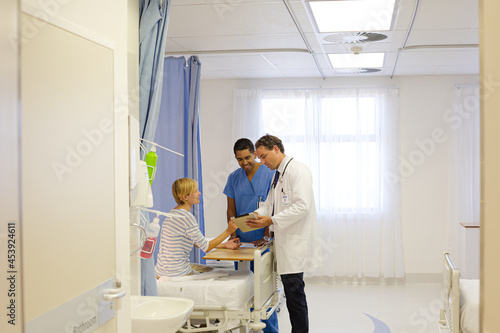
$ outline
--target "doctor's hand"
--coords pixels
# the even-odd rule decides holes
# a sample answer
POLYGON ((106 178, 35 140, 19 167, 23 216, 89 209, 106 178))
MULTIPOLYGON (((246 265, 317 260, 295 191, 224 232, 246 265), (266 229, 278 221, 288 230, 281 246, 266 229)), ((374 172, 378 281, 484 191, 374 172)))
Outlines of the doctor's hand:
POLYGON ((251 243, 255 245, 257 247, 263 245, 264 245, 268 242, 264 239, 259 239, 261 240, 252 241, 251 243))
POLYGON ((223 246, 224 248, 233 250, 237 249, 241 246, 241 242, 240 242, 239 238, 233 238, 235 239, 231 239, 224 243, 223 246))
POLYGON ((246 225, 253 228, 261 228, 266 227, 272 224, 273 224, 271 217, 265 216, 260 216, 256 213, 255 212, 253 213, 257 216, 256 217, 255 219, 249 218, 246 221, 246 225))

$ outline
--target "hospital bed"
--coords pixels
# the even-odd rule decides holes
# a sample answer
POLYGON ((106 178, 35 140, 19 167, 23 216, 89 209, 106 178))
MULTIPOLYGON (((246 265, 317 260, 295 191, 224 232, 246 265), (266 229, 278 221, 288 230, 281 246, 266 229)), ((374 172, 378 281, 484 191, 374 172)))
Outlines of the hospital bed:
MULTIPOLYGON (((254 332, 260 332, 266 326, 259 320, 268 318, 277 309, 282 300, 283 295, 277 287, 277 279, 274 246, 272 242, 258 249, 246 249, 245 253, 253 253, 254 273, 249 270, 230 271, 216 270, 200 275, 207 275, 208 279, 203 279, 184 277, 177 279, 168 279, 162 278, 157 281, 159 296, 180 297, 193 299, 195 303, 194 309, 186 324, 178 332, 234 332, 238 328, 241 333, 246 332, 247 327, 254 332), (270 251, 263 253, 268 247, 270 251), (200 324, 207 327, 199 327, 200 324)), ((228 253, 239 254, 238 250, 215 249, 224 255, 228 253)), ((235 256, 222 256, 230 260, 238 260, 238 255, 235 256)))
POLYGON ((443 270, 444 276, 443 307, 440 311, 440 317, 438 323, 438 328, 440 333, 479 333, 479 280, 460 279, 460 271, 455 265, 449 253, 444 252, 444 265, 443 270))

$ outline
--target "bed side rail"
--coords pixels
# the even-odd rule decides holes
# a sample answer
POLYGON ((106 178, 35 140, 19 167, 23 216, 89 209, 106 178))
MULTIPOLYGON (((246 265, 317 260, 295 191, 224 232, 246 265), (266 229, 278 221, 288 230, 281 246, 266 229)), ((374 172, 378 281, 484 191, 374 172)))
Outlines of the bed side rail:
POLYGON ((438 322, 438 326, 441 331, 453 333, 459 333, 459 311, 460 293, 459 289, 460 279, 460 272, 455 265, 449 253, 445 251, 444 255, 443 276, 443 284, 444 288, 443 293, 443 307, 440 311, 440 317, 438 322))

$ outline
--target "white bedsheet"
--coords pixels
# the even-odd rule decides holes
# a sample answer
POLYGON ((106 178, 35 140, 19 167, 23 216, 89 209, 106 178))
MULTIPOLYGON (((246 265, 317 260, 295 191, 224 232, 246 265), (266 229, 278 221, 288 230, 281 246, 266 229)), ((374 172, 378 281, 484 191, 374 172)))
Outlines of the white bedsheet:
POLYGON ((161 279, 157 281, 159 296, 188 298, 194 300, 196 306, 210 305, 211 306, 225 306, 230 310, 244 310, 244 306, 253 294, 253 273, 249 270, 240 270, 236 271, 227 271, 229 276, 201 280, 167 281, 161 279))
POLYGON ((176 282, 197 280, 201 280, 216 279, 224 276, 228 276, 230 274, 226 271, 220 270, 214 270, 209 272, 201 273, 194 273, 193 275, 189 275, 179 276, 169 277, 165 276, 160 278, 159 280, 163 282, 176 282))
POLYGON ((480 299, 479 286, 479 280, 460 279, 460 326, 461 330, 465 333, 479 333, 479 303, 480 299))

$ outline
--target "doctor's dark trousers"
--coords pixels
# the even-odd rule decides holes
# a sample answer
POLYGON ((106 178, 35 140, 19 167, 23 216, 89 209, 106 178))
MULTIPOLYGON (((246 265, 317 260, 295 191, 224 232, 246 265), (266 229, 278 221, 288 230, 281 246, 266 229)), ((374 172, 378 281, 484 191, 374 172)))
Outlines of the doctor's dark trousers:
POLYGON ((303 273, 296 273, 294 274, 282 274, 281 278, 284 288, 286 303, 292 328, 292 333, 308 333, 308 311, 306 297, 304 288, 305 284, 303 280, 303 273))

